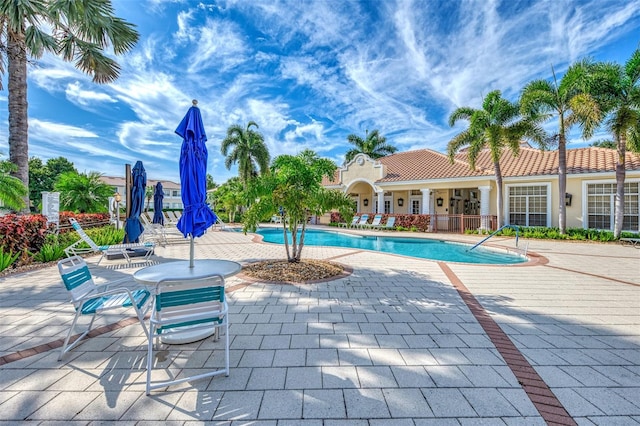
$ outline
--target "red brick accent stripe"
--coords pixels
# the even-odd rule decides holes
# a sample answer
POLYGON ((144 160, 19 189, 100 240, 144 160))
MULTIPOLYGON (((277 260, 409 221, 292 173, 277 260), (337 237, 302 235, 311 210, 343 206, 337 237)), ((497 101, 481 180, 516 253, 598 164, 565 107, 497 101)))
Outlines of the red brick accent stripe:
POLYGON ((487 312, 447 264, 443 262, 438 262, 439 265, 492 342, 495 346, 540 414, 547 424, 572 425, 577 425, 561 403, 527 360, 497 323, 493 320, 487 312))

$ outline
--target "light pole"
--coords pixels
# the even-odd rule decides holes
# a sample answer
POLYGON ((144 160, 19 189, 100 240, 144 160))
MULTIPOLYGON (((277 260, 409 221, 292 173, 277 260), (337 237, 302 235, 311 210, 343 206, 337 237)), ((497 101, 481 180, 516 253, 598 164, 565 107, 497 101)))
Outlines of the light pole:
POLYGON ((119 230, 120 215, 119 206, 120 203, 122 199, 121 196, 117 190, 114 194, 114 198, 116 205, 116 229, 119 230))

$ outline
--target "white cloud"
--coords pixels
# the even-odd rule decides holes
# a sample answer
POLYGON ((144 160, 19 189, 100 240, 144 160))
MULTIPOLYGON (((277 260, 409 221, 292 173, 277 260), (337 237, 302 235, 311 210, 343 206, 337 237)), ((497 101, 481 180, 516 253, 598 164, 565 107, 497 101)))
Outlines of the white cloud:
POLYGON ((117 101, 107 94, 89 90, 82 89, 80 84, 77 80, 76 82, 68 84, 66 90, 65 89, 66 98, 75 104, 85 107, 96 107, 95 103, 114 103, 117 101))

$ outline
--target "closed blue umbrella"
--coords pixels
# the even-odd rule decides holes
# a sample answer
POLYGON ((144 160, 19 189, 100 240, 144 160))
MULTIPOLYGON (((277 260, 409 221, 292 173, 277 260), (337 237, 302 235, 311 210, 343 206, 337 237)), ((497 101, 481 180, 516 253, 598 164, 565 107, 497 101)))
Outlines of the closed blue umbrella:
POLYGON ((190 267, 193 267, 193 238, 202 236, 209 227, 216 223, 217 218, 206 203, 206 177, 208 153, 205 143, 207 139, 204 128, 200 111, 197 107, 197 101, 193 100, 193 104, 177 128, 175 132, 184 139, 181 149, 180 161, 181 195, 184 209, 176 227, 182 232, 185 237, 191 236, 190 267))
POLYGON ((140 216, 142 211, 145 198, 146 186, 147 181, 146 172, 141 161, 137 161, 132 170, 132 181, 130 207, 131 205, 130 214, 125 223, 125 232, 124 243, 130 243, 139 242, 139 236, 143 233, 144 228, 140 221, 140 216))
POLYGON ((164 196, 163 189, 161 182, 158 182, 155 187, 154 194, 154 214, 153 219, 151 223, 164 225, 164 216, 162 211, 163 209, 163 200, 164 196))

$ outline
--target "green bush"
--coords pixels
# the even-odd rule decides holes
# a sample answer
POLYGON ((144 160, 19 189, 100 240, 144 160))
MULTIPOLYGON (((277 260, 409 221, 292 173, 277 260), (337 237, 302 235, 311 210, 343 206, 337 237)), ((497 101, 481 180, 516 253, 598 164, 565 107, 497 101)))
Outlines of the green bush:
POLYGON ((55 261, 65 257, 64 247, 56 244, 45 244, 41 248, 39 252, 35 254, 34 259, 36 261, 45 263, 55 261))
POLYGON ((0 271, 4 270, 16 262, 21 253, 19 253, 13 254, 12 251, 6 252, 5 252, 3 248, 0 248, 0 271))

